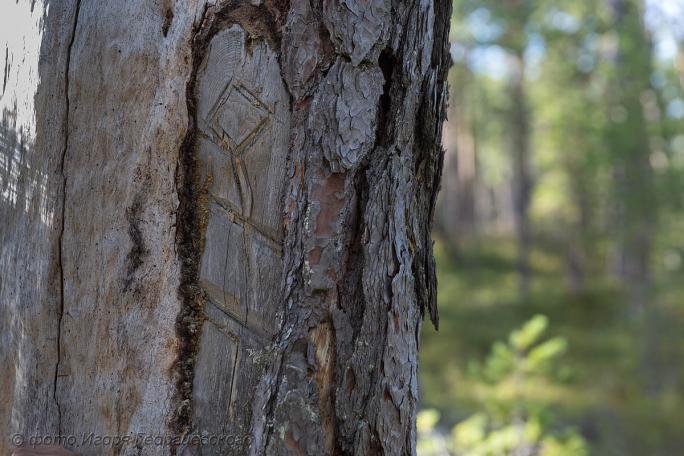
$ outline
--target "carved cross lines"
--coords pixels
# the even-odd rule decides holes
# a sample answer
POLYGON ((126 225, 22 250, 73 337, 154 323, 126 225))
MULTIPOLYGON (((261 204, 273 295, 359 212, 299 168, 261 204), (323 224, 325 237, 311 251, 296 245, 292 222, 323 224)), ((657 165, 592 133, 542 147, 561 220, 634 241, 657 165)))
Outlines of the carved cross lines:
POLYGON ((273 108, 269 108, 259 97, 252 93, 239 81, 232 79, 226 86, 209 113, 203 127, 210 131, 202 130, 203 134, 207 135, 214 144, 230 156, 233 177, 238 191, 240 214, 247 222, 251 216, 253 204, 253 191, 248 178, 248 170, 243 159, 243 154, 251 150, 256 140, 263 131, 273 112, 273 108))
POLYGON ((277 56, 265 42, 251 41, 249 53, 245 47, 248 36, 240 26, 234 25, 213 37, 197 75, 198 166, 200 182, 207 190, 205 240, 199 269, 199 283, 208 298, 204 307, 205 321, 200 340, 193 387, 195 422, 206 431, 220 433, 246 426, 241 420, 250 419, 237 412, 249 403, 262 369, 263 357, 251 355, 263 350, 277 330, 277 314, 280 304, 280 284, 282 269, 282 213, 281 202, 289 140, 289 98, 282 80, 277 56))
POLYGON ((212 40, 198 75, 197 112, 200 167, 208 184, 209 202, 205 249, 200 267, 200 282, 214 303, 230 315, 245 322, 244 326, 257 334, 268 336, 274 333, 273 324, 277 307, 275 292, 279 287, 279 280, 282 232, 281 198, 289 139, 289 98, 282 82, 277 55, 264 43, 252 44, 249 53, 245 48, 247 36, 243 29, 236 25, 217 34, 212 40), (265 294, 264 287, 273 289, 265 294))
POLYGON ((246 33, 237 25, 219 33, 212 41, 199 75, 197 117, 200 133, 200 156, 213 180, 209 192, 224 207, 232 212, 244 223, 248 223, 263 236, 280 244, 282 227, 280 204, 289 138, 289 98, 281 80, 277 55, 263 43, 252 46, 249 53, 245 49, 246 33))

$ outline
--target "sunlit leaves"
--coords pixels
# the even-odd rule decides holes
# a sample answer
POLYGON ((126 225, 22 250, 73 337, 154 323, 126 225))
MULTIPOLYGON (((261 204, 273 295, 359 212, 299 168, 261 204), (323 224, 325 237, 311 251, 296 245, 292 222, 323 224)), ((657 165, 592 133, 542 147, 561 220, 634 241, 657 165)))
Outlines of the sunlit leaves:
POLYGON ((527 390, 538 387, 557 363, 568 346, 564 338, 555 337, 544 340, 544 335, 550 325, 546 316, 538 314, 510 334, 506 342, 500 341, 493 344, 491 351, 482 366, 474 361, 470 367, 471 375, 481 378, 487 386, 482 389, 482 412, 473 415, 457 424, 452 431, 450 440, 446 440, 435 428, 440 418, 436 410, 425 410, 418 415, 419 446, 422 455, 442 455, 448 448, 449 454, 468 456, 495 456, 517 454, 548 456, 582 456, 588 454, 584 440, 575 432, 568 430, 560 434, 553 432, 546 419, 544 406, 533 402, 526 395, 527 390))

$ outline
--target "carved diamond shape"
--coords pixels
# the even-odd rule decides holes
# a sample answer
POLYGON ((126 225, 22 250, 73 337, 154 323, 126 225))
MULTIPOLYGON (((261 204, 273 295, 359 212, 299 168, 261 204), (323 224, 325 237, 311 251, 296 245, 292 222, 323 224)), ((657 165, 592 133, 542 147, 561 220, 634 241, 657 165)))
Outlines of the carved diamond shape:
POLYGON ((231 152, 238 154, 242 153, 249 142, 250 138, 258 134, 269 116, 269 112, 260 100, 241 85, 234 84, 230 82, 209 114, 208 123, 212 131, 212 135, 217 143, 231 152))

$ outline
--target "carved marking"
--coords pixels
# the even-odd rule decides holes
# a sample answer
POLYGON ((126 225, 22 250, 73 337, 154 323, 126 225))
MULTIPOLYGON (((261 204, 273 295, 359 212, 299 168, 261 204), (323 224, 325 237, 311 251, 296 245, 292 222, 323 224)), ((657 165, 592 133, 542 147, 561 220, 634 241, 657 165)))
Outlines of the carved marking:
POLYGON ((223 424, 229 420, 228 410, 234 399, 231 393, 236 380, 234 368, 236 360, 239 356, 240 342, 236 336, 228 331, 222 330, 221 326, 210 320, 202 329, 200 348, 196 363, 195 385, 200 387, 194 387, 194 409, 199 417, 212 416, 212 420, 207 420, 202 424, 208 431, 221 432, 223 424))
MULTIPOLYGON (((242 332, 242 327, 240 330, 240 335, 237 336, 225 326, 208 316, 206 316, 208 310, 206 305, 205 308, 205 314, 207 321, 211 322, 224 335, 234 341, 235 347, 235 354, 234 354, 230 378, 231 378, 227 403, 230 411, 230 415, 232 415, 232 406, 234 402, 233 399, 235 392, 235 380, 240 356, 242 332)), ((222 308, 216 307, 222 312, 229 317, 235 322, 239 324, 242 322, 237 317, 227 313, 222 308)))
POLYGON ((268 337, 264 332, 254 325, 246 323, 242 318, 233 311, 217 305, 210 300, 208 306, 205 306, 205 310, 204 314, 207 320, 212 322, 224 332, 236 340, 237 338, 234 332, 240 328, 245 329, 249 333, 252 340, 260 345, 264 345, 268 337), (216 309, 222 316, 230 319, 233 325, 219 323, 215 318, 211 316, 212 312, 206 310, 211 306, 216 309))
POLYGON ((256 96, 247 90, 242 83, 233 79, 226 86, 222 94, 208 114, 208 120, 206 124, 210 126, 218 144, 223 144, 227 150, 236 155, 242 154, 250 144, 250 140, 259 134, 273 112, 273 108, 269 107, 256 96))
POLYGON ((273 109, 253 94, 239 81, 232 79, 226 84, 221 95, 207 115, 207 120, 203 123, 211 131, 202 131, 211 141, 230 156, 232 170, 240 199, 241 205, 241 215, 247 219, 251 218, 254 196, 249 180, 248 170, 241 156, 251 149, 257 139, 263 132, 270 119, 273 109))
POLYGON ((229 201, 216 199, 216 201, 221 208, 225 210, 232 222, 242 226, 247 231, 252 231, 260 236, 263 241, 280 257, 282 256, 282 246, 275 233, 272 233, 268 227, 260 226, 256 221, 245 218, 240 213, 229 201))
POLYGON ((203 309, 212 331, 202 335, 200 346, 203 362, 196 371, 195 386, 200 401, 208 394, 228 397, 228 409, 223 400, 200 407, 195 414, 197 424, 212 429, 220 424, 239 429, 248 425, 240 411, 251 399, 262 368, 250 354, 261 351, 277 331, 276 317, 280 306, 280 283, 282 271, 282 193, 289 142, 289 96, 282 81, 278 57, 265 42, 253 42, 249 53, 245 48, 247 33, 236 24, 218 33, 212 40, 197 79, 197 102, 199 170, 208 183, 207 222, 198 281, 208 297, 203 309), (209 355, 218 357, 214 366, 209 355), (214 416, 228 421, 214 422, 214 416), (213 349, 203 344, 218 344, 213 349))
POLYGON ((256 314, 246 316, 248 320, 259 320, 271 327, 270 332, 274 330, 271 319, 275 311, 273 299, 277 294, 281 264, 281 248, 276 241, 247 222, 240 220, 236 213, 224 208, 216 201, 211 201, 209 205, 205 247, 200 268, 200 284, 216 304, 226 309, 237 309, 231 312, 241 316, 249 309, 254 309, 256 314))

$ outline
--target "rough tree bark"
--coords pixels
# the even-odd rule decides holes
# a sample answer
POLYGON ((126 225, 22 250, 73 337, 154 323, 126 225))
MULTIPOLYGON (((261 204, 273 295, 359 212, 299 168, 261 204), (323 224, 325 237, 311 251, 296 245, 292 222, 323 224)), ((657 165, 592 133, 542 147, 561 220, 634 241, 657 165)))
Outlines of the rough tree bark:
POLYGON ((101 3, 90 0, 20 1, 2 5, 2 142, 0 146, 0 367, 0 452, 7 454, 15 432, 27 436, 78 436, 77 451, 88 454, 414 454, 417 392, 417 354, 422 316, 427 312, 437 325, 434 267, 429 229, 444 156, 439 140, 445 108, 450 1, 269 1, 131 0, 101 3), (161 445, 122 441, 83 444, 81 434, 175 436, 202 432, 234 438, 196 448, 168 441, 161 445))

